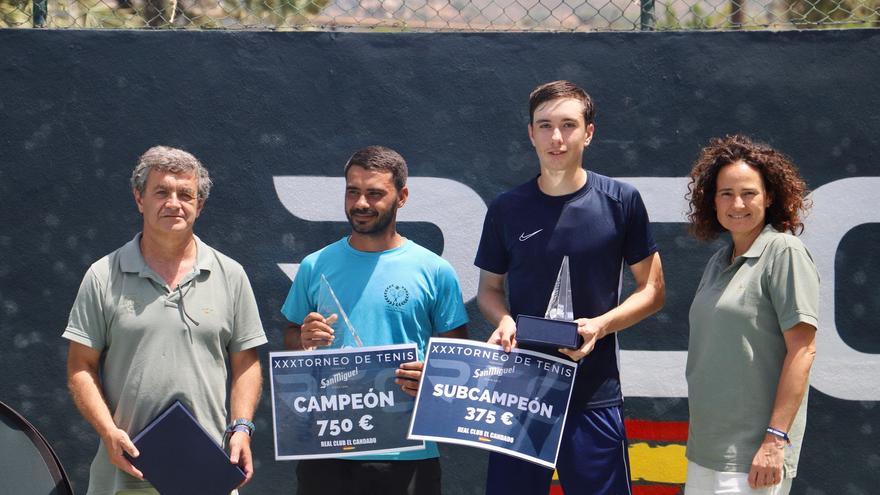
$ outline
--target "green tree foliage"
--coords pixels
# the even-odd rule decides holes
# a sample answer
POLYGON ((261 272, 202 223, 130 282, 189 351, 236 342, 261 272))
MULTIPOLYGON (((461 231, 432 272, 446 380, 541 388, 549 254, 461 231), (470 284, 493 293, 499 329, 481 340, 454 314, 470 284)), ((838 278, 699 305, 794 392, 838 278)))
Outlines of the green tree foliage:
MULTIPOLYGON (((382 25, 376 23, 387 19, 357 18, 367 10, 356 9, 342 19, 328 17, 325 11, 332 0, 48 0, 47 28, 184 28, 219 29, 321 29, 328 25, 382 29, 382 25)), ((654 30, 684 29, 693 30, 732 29, 852 27, 880 27, 880 0, 655 0, 654 30)), ((569 9, 558 18, 566 20, 574 9, 594 13, 580 20, 586 23, 600 17, 608 24, 589 22, 590 30, 629 30, 639 28, 639 19, 625 18, 625 9, 612 0, 579 0, 579 6, 556 0, 540 0, 548 18, 555 16, 552 4, 569 9), (598 12, 610 12, 615 10, 618 14, 606 17, 598 12)), ((0 0, 0 28, 32 27, 33 23, 33 0, 0 0)), ((545 29, 549 26, 535 22, 527 16, 519 19, 514 16, 507 19, 513 29, 545 29)), ((459 12, 466 12, 468 4, 476 5, 478 0, 456 0, 459 12)), ((454 29, 468 30, 468 17, 456 18, 454 29)), ((407 0, 395 0, 394 4, 405 11, 407 0)), ((576 29, 581 25, 559 25, 559 30, 576 29)), ((501 6, 518 0, 494 0, 501 6)), ((439 9, 436 25, 442 25, 449 20, 439 17, 439 9)), ((374 4, 384 0, 363 0, 374 4)), ((433 19, 425 17, 424 22, 431 23, 433 19)), ((424 0, 409 0, 414 2, 424 4, 424 0)))
POLYGON ((880 0, 786 0, 787 9, 786 13, 788 20, 798 28, 839 27, 846 27, 851 26, 855 27, 880 26, 880 0))
MULTIPOLYGON (((330 0, 48 0, 49 20, 46 27, 55 28, 79 27, 84 28, 219 28, 223 29, 246 28, 296 28, 313 24, 314 18, 329 4, 330 0)), ((0 0, 0 28, 15 27, 31 27, 33 18, 31 0, 0 0)))

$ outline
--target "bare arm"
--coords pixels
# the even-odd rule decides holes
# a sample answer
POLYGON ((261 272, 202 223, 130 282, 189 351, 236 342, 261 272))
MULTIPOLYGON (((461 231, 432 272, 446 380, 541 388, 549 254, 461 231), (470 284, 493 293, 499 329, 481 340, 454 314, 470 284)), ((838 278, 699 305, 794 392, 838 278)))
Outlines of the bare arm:
POLYGON ((477 302, 481 312, 486 320, 496 328, 490 336, 487 342, 502 346, 507 353, 516 345, 515 333, 516 331, 515 320, 510 314, 507 302, 507 295, 505 285, 506 275, 493 273, 481 269, 478 289, 477 302))
POLYGON ((302 350, 301 331, 301 326, 294 323, 289 323, 284 333, 284 347, 289 350, 302 350))
MULTIPOLYGON (((424 361, 414 361, 410 362, 402 363, 395 372, 396 377, 395 383, 400 386, 402 391, 414 397, 417 394, 424 366, 424 361)), ((467 339, 467 329, 466 324, 456 328, 440 334, 439 337, 467 339)))
POLYGON ((578 331, 584 339, 584 345, 578 350, 561 349, 559 350, 577 362, 592 351, 597 341, 605 336, 632 326, 662 308, 665 302, 665 286, 659 253, 655 253, 629 267, 635 280, 636 288, 621 304, 600 316, 591 319, 583 318, 577 319, 578 325, 578 331))
POLYGON ((462 325, 458 327, 443 333, 439 334, 439 337, 447 338, 468 339, 467 325, 462 325))
MULTIPOLYGON (((258 354, 255 348, 229 354, 232 375, 231 384, 230 406, 232 419, 242 419, 252 420, 257 405, 261 395, 262 377, 258 354)), ((234 432, 229 440, 230 460, 233 464, 238 464, 245 472, 246 478, 242 485, 248 483, 253 475, 253 460, 250 444, 252 439, 246 432, 234 432)))
MULTIPOLYGON (((792 424, 807 390, 810 370, 815 356, 815 327, 807 323, 800 323, 783 333, 787 352, 783 364, 770 421, 768 426, 787 433, 792 424)), ((777 484, 782 482, 785 441, 777 436, 767 433, 753 460, 748 479, 751 488, 758 488, 777 484)))
POLYGON ((82 344, 71 342, 69 346, 67 368, 68 386, 75 404, 82 415, 92 426, 101 438, 106 448, 109 460, 113 465, 132 476, 143 479, 143 474, 122 455, 126 452, 136 458, 139 454, 126 432, 117 427, 106 403, 98 373, 100 362, 100 352, 82 344))

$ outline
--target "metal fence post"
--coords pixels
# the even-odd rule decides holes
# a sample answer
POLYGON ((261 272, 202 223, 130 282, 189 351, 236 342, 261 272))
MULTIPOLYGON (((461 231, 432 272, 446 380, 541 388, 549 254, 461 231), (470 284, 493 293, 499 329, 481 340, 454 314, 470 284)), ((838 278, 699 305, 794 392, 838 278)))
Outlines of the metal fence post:
POLYGON ((653 30, 655 26, 655 0, 640 0, 640 30, 653 30))
POLYGON ((33 0, 33 12, 32 19, 33 27, 45 27, 45 25, 47 14, 47 0, 33 0))

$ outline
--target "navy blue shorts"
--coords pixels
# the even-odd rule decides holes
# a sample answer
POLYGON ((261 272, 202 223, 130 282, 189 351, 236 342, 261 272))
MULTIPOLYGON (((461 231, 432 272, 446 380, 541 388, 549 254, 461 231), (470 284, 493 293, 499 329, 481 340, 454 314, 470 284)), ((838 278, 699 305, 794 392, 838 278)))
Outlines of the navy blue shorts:
MULTIPOLYGON (((566 495, 631 495, 629 462, 626 435, 619 406, 611 407, 585 410, 580 413, 569 411, 556 464, 560 482, 566 495)), ((554 471, 514 457, 492 452, 489 459, 486 495, 547 495, 554 471)))

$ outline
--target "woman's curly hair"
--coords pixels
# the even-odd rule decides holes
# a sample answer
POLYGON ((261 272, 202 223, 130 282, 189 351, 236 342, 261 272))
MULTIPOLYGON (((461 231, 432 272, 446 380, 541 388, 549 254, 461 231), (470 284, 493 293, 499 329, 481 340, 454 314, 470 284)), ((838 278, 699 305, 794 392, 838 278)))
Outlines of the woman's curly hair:
POLYGON ((690 181, 686 198, 689 202, 688 218, 692 235, 701 240, 712 240, 725 230, 718 221, 714 203, 719 170, 724 166, 742 161, 760 172, 771 205, 766 209, 765 224, 770 224, 780 232, 788 231, 796 235, 803 231, 802 215, 812 206, 806 196, 808 192, 806 184, 789 158, 766 144, 754 142, 747 136, 737 134, 719 138, 712 138, 696 161, 689 175, 690 181))

